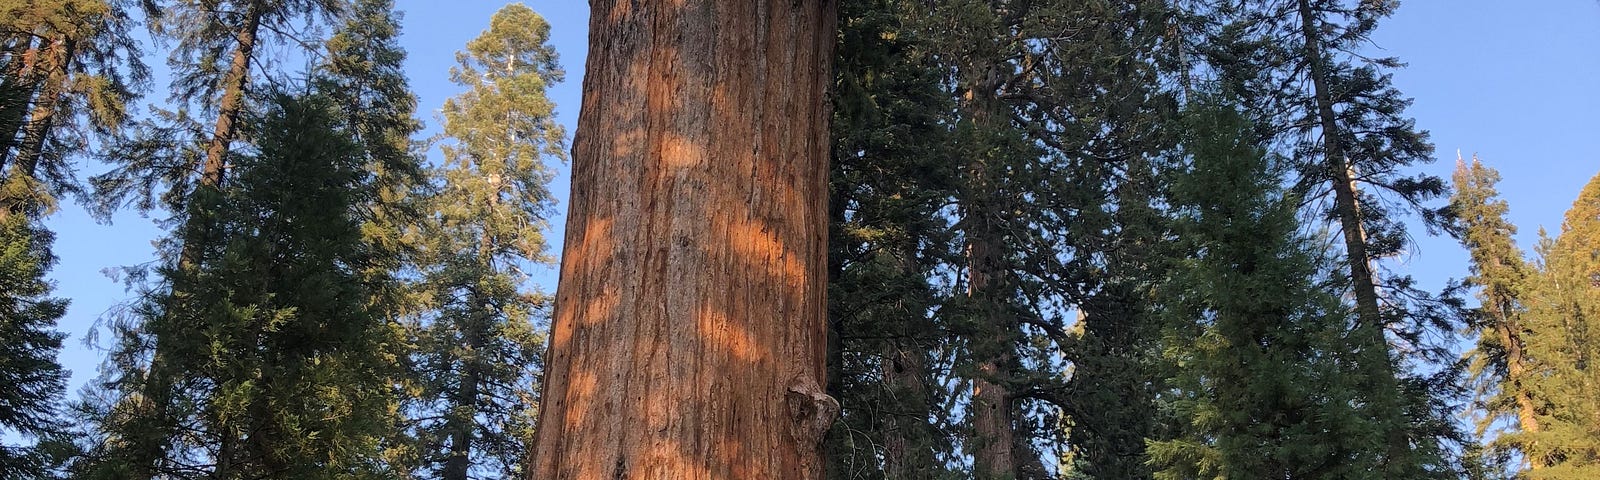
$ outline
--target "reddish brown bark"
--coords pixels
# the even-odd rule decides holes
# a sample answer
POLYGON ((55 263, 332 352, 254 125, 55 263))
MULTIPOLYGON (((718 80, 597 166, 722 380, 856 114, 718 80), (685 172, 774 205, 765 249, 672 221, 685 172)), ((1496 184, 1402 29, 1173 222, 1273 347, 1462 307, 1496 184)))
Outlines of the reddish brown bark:
POLYGON ((980 319, 980 329, 970 342, 983 347, 973 349, 979 356, 973 360, 977 368, 971 379, 972 399, 970 418, 973 434, 967 441, 973 454, 975 477, 981 479, 1018 479, 1011 393, 1004 382, 1011 374, 1010 338, 1013 326, 1003 313, 997 277, 1001 274, 999 233, 993 220, 998 214, 994 205, 997 195, 995 183, 989 172, 990 151, 997 132, 1003 131, 1009 118, 996 94, 1001 86, 1002 76, 997 65, 972 65, 966 73, 963 107, 973 130, 967 168, 967 192, 962 199, 964 209, 962 223, 967 242, 967 268, 968 294, 980 319))
MULTIPOLYGON (((977 371, 972 380, 971 422, 974 436, 968 441, 974 445, 974 472, 977 478, 984 479, 1017 478, 1014 447, 1015 437, 1012 419, 1011 394, 1002 381, 1009 376, 1009 354, 1001 354, 977 360, 977 371)), ((987 214, 980 210, 968 214, 969 234, 968 269, 969 295, 975 299, 977 309, 982 312, 985 334, 972 342, 1005 342, 1006 320, 999 315, 999 305, 995 303, 993 248, 989 241, 992 233, 987 221, 980 219, 987 214)), ((1007 352, 1011 346, 1002 343, 979 350, 1007 352)))
POLYGON ((252 2, 238 31, 234 33, 236 44, 230 63, 230 67, 218 109, 218 115, 207 149, 201 176, 201 185, 220 187, 225 176, 227 152, 232 141, 237 135, 236 123, 244 105, 244 95, 250 79, 250 69, 262 17, 262 2, 252 2))
POLYGON ((43 154, 46 141, 56 122, 55 116, 60 98, 64 94, 72 59, 73 41, 63 34, 52 40, 49 48, 47 64, 48 72, 35 100, 33 110, 24 126, 21 143, 19 147, 16 167, 17 171, 30 177, 34 175, 43 154))
POLYGON ((821 392, 825 347, 827 100, 835 30, 835 3, 829 0, 593 0, 583 105, 573 152, 572 198, 531 479, 818 479, 822 473, 820 441, 838 406, 821 392))
POLYGON ((39 46, 35 44, 33 36, 22 36, 6 46, 6 52, 14 57, 0 74, 0 175, 4 175, 5 168, 13 157, 13 149, 20 140, 20 133, 25 123, 27 111, 32 102, 36 82, 34 70, 39 56, 39 46))

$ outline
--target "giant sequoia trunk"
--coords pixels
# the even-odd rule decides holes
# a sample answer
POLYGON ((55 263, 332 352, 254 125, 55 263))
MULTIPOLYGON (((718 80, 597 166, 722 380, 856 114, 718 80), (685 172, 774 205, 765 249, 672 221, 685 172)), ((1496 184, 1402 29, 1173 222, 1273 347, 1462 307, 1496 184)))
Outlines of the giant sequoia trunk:
POLYGON ((591 0, 590 52, 584 80, 584 101, 573 151, 572 196, 531 479, 646 479, 821 478, 821 440, 839 406, 819 388, 824 376, 826 259, 827 91, 836 30, 833 0, 591 0))

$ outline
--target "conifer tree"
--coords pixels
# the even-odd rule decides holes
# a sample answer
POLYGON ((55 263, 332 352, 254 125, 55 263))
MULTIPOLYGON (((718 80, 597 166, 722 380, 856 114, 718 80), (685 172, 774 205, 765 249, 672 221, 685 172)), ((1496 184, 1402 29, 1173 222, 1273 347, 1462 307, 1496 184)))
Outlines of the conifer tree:
POLYGON ((954 290, 939 311, 951 332, 950 344, 957 353, 951 369, 963 390, 952 393, 965 401, 963 418, 953 420, 963 427, 962 448, 971 458, 971 476, 983 479, 1035 478, 1046 474, 1025 427, 1025 414, 1017 392, 1029 375, 1024 366, 1026 339, 1020 315, 1025 309, 1018 271, 1020 254, 1012 232, 1026 228, 1033 216, 1017 208, 1029 189, 1013 175, 1045 154, 1013 120, 1018 107, 1002 98, 1004 92, 1033 80, 1017 62, 1027 45, 1013 40, 1030 34, 1028 27, 1047 6, 1028 2, 958 1, 934 3, 928 28, 937 33, 937 46, 949 75, 955 110, 950 150, 958 164, 952 201, 957 207, 954 229, 958 232, 960 257, 951 261, 959 273, 954 290))
POLYGON ((1152 390, 1145 367, 1150 356, 1151 322, 1140 318, 1156 256, 1141 252, 1161 238, 1160 220, 1152 209, 1160 189, 1148 179, 1154 153, 1162 149, 1157 120, 1166 99, 1156 84, 1152 34, 1167 10, 1161 1, 1107 5, 1054 1, 990 2, 929 2, 920 14, 954 104, 950 152, 961 165, 951 200, 955 217, 961 254, 945 267, 961 273, 961 279, 938 279, 956 286, 938 308, 939 325, 948 329, 949 350, 957 352, 950 368, 963 418, 951 420, 967 428, 961 445, 971 456, 972 474, 979 478, 1043 478, 1052 474, 1039 449, 1060 443, 1061 425, 1072 424, 1073 470, 1092 475, 1134 479, 1148 475, 1141 452, 1153 424, 1152 390), (1079 323, 1088 337, 1068 333, 1072 310, 1092 312, 1079 323))
POLYGON ((1526 353, 1536 363, 1528 381, 1537 411, 1538 432, 1522 431, 1511 440, 1533 464, 1547 467, 1524 472, 1529 479, 1572 480, 1600 476, 1600 419, 1600 369, 1594 365, 1600 356, 1600 328, 1596 328, 1596 319, 1600 319, 1600 176, 1596 176, 1583 189, 1566 216, 1559 237, 1543 242, 1538 252, 1542 261, 1542 273, 1534 285, 1527 322, 1526 353))
POLYGON ((930 479, 951 477, 952 434, 942 379, 948 361, 938 353, 948 343, 938 311, 949 295, 937 283, 937 271, 955 258, 949 222, 939 211, 952 195, 957 166, 949 161, 949 111, 953 101, 940 83, 940 71, 934 67, 930 38, 919 22, 913 1, 856 0, 840 3, 841 42, 835 62, 836 90, 832 122, 833 166, 830 178, 829 301, 829 393, 840 400, 843 416, 828 438, 828 478, 930 479))
MULTIPOLYGON (((1515 420, 1511 435, 1498 439, 1493 445, 1499 449, 1514 448, 1519 441, 1515 432, 1537 433, 1540 429, 1538 418, 1542 402, 1535 398, 1529 384, 1532 361, 1527 354, 1525 317, 1527 309, 1525 300, 1537 274, 1526 262, 1513 237, 1517 228, 1506 219, 1509 208, 1506 201, 1499 198, 1495 186, 1500 177, 1497 171, 1484 165, 1475 155, 1470 164, 1459 160, 1453 177, 1455 192, 1451 199, 1450 210, 1458 237, 1471 255, 1469 284, 1478 287, 1480 307, 1476 311, 1471 324, 1479 330, 1477 347, 1471 352, 1471 371, 1484 415, 1478 422, 1479 435, 1483 434, 1508 417, 1515 420)), ((1543 467, 1543 459, 1524 455, 1529 467, 1536 469, 1543 467)))
POLYGON ((316 78, 318 90, 326 93, 349 124, 354 140, 362 150, 374 189, 365 200, 368 210, 362 230, 378 258, 372 272, 365 272, 374 285, 384 285, 376 293, 386 296, 374 302, 393 309, 402 308, 397 275, 404 269, 408 254, 405 236, 419 220, 418 192, 423 182, 422 159, 413 136, 422 126, 416 118, 417 100, 409 85, 404 67, 406 52, 398 44, 401 18, 392 0, 352 0, 340 26, 328 40, 325 48, 327 53, 316 78))
POLYGON ((152 36, 172 49, 167 61, 173 70, 168 107, 152 109, 152 118, 144 119, 126 138, 113 145, 108 157, 118 168, 92 178, 102 216, 130 201, 142 211, 161 206, 184 212, 184 197, 196 185, 220 188, 227 173, 230 152, 246 127, 241 123, 256 116, 249 115, 250 91, 271 76, 269 46, 286 42, 309 53, 321 46, 314 36, 298 34, 303 29, 314 35, 320 23, 344 11, 347 0, 153 0, 141 2, 152 36))
POLYGON ((1349 328, 1366 342, 1357 350, 1366 356, 1350 368, 1362 370, 1366 384, 1357 387, 1382 417, 1371 419, 1385 434, 1388 453, 1371 467, 1390 478, 1425 478, 1453 470, 1450 445, 1465 441, 1452 418, 1455 403, 1462 394, 1456 356, 1451 350, 1458 300, 1448 294, 1436 295, 1416 289, 1413 278, 1383 272, 1381 260, 1399 254, 1410 246, 1402 215, 1417 214, 1432 228, 1441 218, 1425 204, 1444 193, 1444 181, 1426 174, 1408 175, 1403 169, 1430 161, 1433 148, 1427 137, 1404 112, 1410 101, 1394 88, 1387 71, 1401 66, 1397 59, 1362 55, 1379 21, 1395 12, 1399 1, 1297 0, 1287 2, 1263 1, 1215 4, 1206 14, 1216 16, 1221 26, 1211 32, 1206 52, 1225 90, 1241 98, 1259 117, 1255 125, 1262 136, 1289 147, 1284 153, 1298 163, 1295 186, 1314 214, 1330 220, 1343 245, 1345 280, 1358 319, 1349 328))
POLYGON ((46 478, 70 445, 61 401, 68 375, 55 359, 65 336, 52 328, 65 313, 67 300, 49 297, 54 285, 44 277, 56 259, 50 248, 55 236, 42 226, 42 220, 54 211, 59 195, 77 190, 70 160, 85 153, 89 137, 113 134, 126 119, 125 103, 135 97, 135 88, 145 74, 136 46, 127 33, 129 21, 121 2, 94 0, 50 0, 0 6, 0 107, 0 339, 0 434, 8 439, 0 447, 0 478, 46 478))
POLYGON ((5 339, 0 345, 0 435, 6 435, 6 441, 0 444, 0 477, 22 479, 43 477, 50 456, 40 447, 62 433, 60 406, 68 374, 55 359, 65 335, 54 331, 54 325, 66 312, 67 300, 49 296, 53 286, 44 276, 56 259, 50 253, 51 233, 35 225, 35 218, 23 215, 0 216, 0 337, 5 339), (15 443, 15 439, 30 443, 15 443))
POLYGON ((1369 468, 1384 454, 1381 434, 1367 427, 1373 406, 1359 402, 1358 373, 1346 369, 1359 341, 1346 330, 1348 311, 1325 287, 1324 261, 1307 247, 1316 243, 1302 236, 1296 214, 1300 199, 1281 187, 1291 165, 1260 147, 1247 118, 1228 104, 1199 104, 1188 111, 1183 149, 1190 163, 1173 181, 1178 238, 1195 255, 1181 264, 1162 288, 1161 309, 1166 318, 1163 353, 1173 369, 1172 396, 1163 402, 1173 411, 1175 438, 1151 441, 1150 457, 1160 479, 1233 478, 1381 478, 1369 468))
POLYGON ((139 87, 148 75, 135 41, 128 35, 131 22, 123 2, 114 0, 45 0, 5 9, 0 26, 0 36, 7 54, 0 59, 0 146, 0 206, 12 211, 53 204, 57 196, 78 190, 71 159, 89 152, 89 138, 109 139, 128 121, 128 103, 137 98, 139 87))
POLYGON ((519 3, 501 8, 490 20, 490 27, 460 52, 450 78, 468 90, 446 102, 443 110, 444 162, 428 173, 438 192, 426 200, 430 215, 420 237, 419 257, 423 305, 414 354, 420 391, 415 428, 428 478, 465 480, 481 471, 509 478, 522 476, 538 404, 537 396, 543 341, 542 321, 549 304, 544 295, 525 288, 531 264, 551 264, 544 236, 554 201, 547 185, 555 174, 549 160, 565 160, 565 135, 545 90, 564 77, 549 41, 549 24, 533 10, 519 3))
MULTIPOLYGON (((155 269, 133 268, 128 279, 143 296, 114 320, 117 342, 105 373, 105 389, 116 393, 94 401, 97 429, 104 430, 111 447, 97 446, 98 466, 117 465, 123 475, 139 478, 178 474, 172 470, 197 454, 190 445, 173 442, 189 438, 179 434, 190 427, 181 423, 197 414, 196 406, 183 404, 190 398, 212 399, 213 386, 197 380, 216 373, 184 367, 200 360, 181 357, 203 351, 195 343, 204 337, 210 322, 177 320, 174 315, 201 314, 183 304, 203 300, 187 289, 208 286, 190 281, 204 276, 205 261, 219 259, 232 238, 224 222, 244 220, 218 217, 231 194, 223 181, 232 165, 244 164, 250 151, 234 151, 233 144, 247 133, 264 133, 247 122, 273 116, 251 112, 250 105, 270 104, 269 95, 252 95, 250 90, 272 84, 265 79, 273 76, 266 48, 276 43, 297 41, 298 48, 317 49, 314 37, 295 35, 297 27, 316 31, 320 21, 343 11, 343 0, 296 0, 287 2, 250 0, 216 2, 177 0, 141 2, 151 33, 172 49, 168 62, 173 71, 168 108, 152 108, 152 114, 109 145, 106 156, 116 167, 91 179, 97 215, 106 216, 129 201, 141 211, 161 207, 173 215, 164 221, 172 233, 160 242, 161 260, 155 269)), ((222 458, 210 451, 199 464, 224 468, 222 458)), ((219 441, 216 436, 194 442, 219 441)))
POLYGON ((391 345, 406 345, 407 351, 388 350, 394 355, 389 370, 400 410, 390 416, 396 423, 386 435, 382 460, 390 472, 403 478, 415 469, 420 454, 409 431, 411 414, 415 412, 415 377, 407 368, 411 344, 407 320, 423 309, 413 292, 417 277, 417 237, 428 192, 417 142, 412 137, 422 126, 415 116, 417 100, 410 87, 404 68, 406 53, 399 45, 401 17, 392 0, 352 0, 340 26, 326 42, 326 54, 314 80, 317 91, 324 92, 338 112, 361 155, 367 179, 358 197, 362 237, 368 251, 366 265, 358 274, 370 296, 371 313, 384 321, 391 345))
MULTIPOLYGON (((112 403, 101 428, 106 444, 99 447, 86 478, 365 478, 382 473, 378 450, 394 426, 391 358, 397 353, 388 324, 375 314, 360 273, 370 259, 356 214, 367 183, 365 160, 338 111, 325 96, 274 94, 251 125, 256 154, 237 157, 236 180, 224 189, 201 189, 191 199, 185 228, 177 233, 197 255, 191 268, 178 268, 180 260, 172 250, 132 310, 142 334, 163 338, 170 386, 167 410, 153 412, 130 400, 112 403), (188 236, 200 229, 221 233, 200 244, 188 236), (149 425, 176 425, 176 429, 145 429, 149 425)), ((138 372, 136 343, 118 351, 124 377, 109 379, 135 397, 146 387, 138 372)), ((124 334, 125 345, 143 337, 124 334)))

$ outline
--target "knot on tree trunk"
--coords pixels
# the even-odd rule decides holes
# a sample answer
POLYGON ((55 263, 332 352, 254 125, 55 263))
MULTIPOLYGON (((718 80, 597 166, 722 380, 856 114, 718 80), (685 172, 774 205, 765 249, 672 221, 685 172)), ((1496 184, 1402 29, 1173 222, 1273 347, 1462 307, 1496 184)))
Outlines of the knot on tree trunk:
POLYGON ((825 393, 811 376, 802 374, 791 381, 786 397, 786 402, 791 420, 794 424, 791 431, 801 446, 818 446, 840 412, 840 405, 838 401, 825 393))

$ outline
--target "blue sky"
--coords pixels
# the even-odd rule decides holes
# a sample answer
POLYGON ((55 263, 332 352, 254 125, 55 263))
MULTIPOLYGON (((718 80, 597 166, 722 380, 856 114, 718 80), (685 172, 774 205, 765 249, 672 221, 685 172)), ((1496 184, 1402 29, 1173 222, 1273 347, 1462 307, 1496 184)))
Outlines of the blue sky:
MULTIPOLYGON (((1522 228, 1519 238, 1526 249, 1532 245, 1539 225, 1558 233, 1562 215, 1585 183, 1600 170, 1600 72, 1600 3, 1593 0, 1409 0, 1374 35, 1374 52, 1399 57, 1410 66, 1393 74, 1396 87, 1416 101, 1408 112, 1433 135, 1440 161, 1421 170, 1448 178, 1457 148, 1470 157, 1474 152, 1503 174, 1502 195, 1511 202, 1511 219, 1522 228)), ((82 342, 107 310, 131 295, 102 271, 152 260, 151 241, 161 234, 150 219, 131 213, 120 213, 110 225, 95 224, 78 204, 69 203, 47 223, 58 235, 55 251, 61 260, 50 275, 57 283, 57 295, 73 300, 58 328, 71 335, 60 358, 73 373, 72 391, 94 376, 103 354, 82 342)), ((430 133, 438 131, 434 114, 446 98, 460 91, 447 80, 455 51, 486 28, 491 14, 505 3, 479 0, 400 0, 405 14, 403 45, 409 52, 407 67, 430 133)), ((554 45, 569 76, 551 91, 561 121, 571 133, 575 128, 587 39, 587 1, 525 1, 550 21, 554 45)), ((1392 266, 1436 287, 1447 279, 1465 277, 1466 254, 1450 239, 1427 237, 1420 228, 1413 231, 1421 247, 1392 266)), ((533 280, 545 291, 555 290, 555 273, 545 268, 533 280)), ((558 253, 564 217, 552 220, 554 251, 558 253)), ((552 189, 564 200, 567 192, 566 165, 552 189)), ((164 100, 165 79, 158 79, 151 101, 164 100)), ((152 65, 164 65, 164 54, 149 46, 152 65)), ((80 166, 80 173, 98 173, 104 166, 80 166)))

